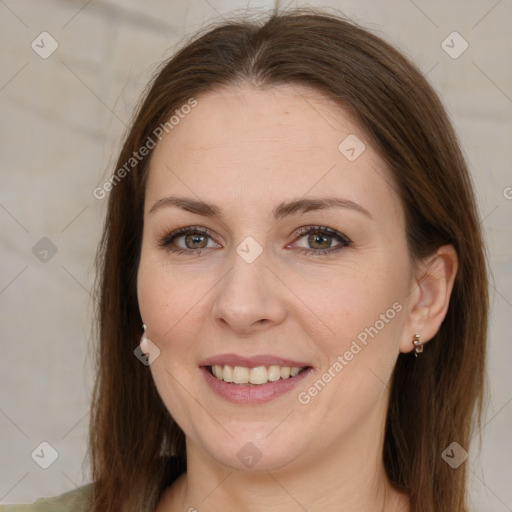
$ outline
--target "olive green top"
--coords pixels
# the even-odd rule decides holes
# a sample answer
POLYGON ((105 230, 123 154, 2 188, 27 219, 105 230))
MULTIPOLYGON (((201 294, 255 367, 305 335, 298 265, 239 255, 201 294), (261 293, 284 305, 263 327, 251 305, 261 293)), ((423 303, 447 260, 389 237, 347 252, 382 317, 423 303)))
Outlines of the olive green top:
POLYGON ((90 508, 89 498, 92 490, 93 484, 88 484, 60 495, 48 498, 39 498, 33 504, 0 505, 0 512, 89 512, 90 508))

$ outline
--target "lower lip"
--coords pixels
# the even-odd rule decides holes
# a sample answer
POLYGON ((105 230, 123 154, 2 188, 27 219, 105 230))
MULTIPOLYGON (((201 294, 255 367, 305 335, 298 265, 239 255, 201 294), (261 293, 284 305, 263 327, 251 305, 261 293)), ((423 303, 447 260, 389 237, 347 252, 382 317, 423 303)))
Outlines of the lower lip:
POLYGON ((255 404, 268 402, 290 391, 294 388, 310 374, 312 368, 307 369, 296 376, 260 385, 242 384, 236 384, 228 383, 213 376, 207 367, 200 367, 210 388, 218 395, 228 401, 237 404, 255 404))

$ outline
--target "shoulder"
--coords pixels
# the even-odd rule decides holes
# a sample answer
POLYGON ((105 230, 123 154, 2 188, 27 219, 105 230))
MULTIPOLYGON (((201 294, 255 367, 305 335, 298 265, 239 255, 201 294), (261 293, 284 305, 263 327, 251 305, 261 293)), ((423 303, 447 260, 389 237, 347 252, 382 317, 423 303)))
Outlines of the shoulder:
POLYGON ((92 483, 77 488, 57 496, 46 498, 39 498, 33 504, 0 505, 0 512, 85 512, 90 510, 90 498, 92 493, 93 485, 92 483))

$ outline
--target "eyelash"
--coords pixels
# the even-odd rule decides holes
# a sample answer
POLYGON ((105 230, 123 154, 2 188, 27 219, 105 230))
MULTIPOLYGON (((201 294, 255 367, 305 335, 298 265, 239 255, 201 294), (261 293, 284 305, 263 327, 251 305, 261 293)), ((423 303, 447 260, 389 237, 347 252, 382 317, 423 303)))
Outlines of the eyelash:
MULTIPOLYGON (((325 226, 305 226, 298 229, 293 235, 300 238, 306 234, 320 234, 335 238, 341 244, 327 249, 313 249, 295 248, 300 253, 310 255, 329 255, 353 244, 349 238, 335 230, 325 226)), ((159 246, 167 250, 177 254, 184 254, 197 256, 201 254, 204 249, 195 250, 193 249, 185 249, 178 247, 171 248, 170 245, 177 238, 184 235, 205 235, 211 237, 211 231, 205 228, 196 226, 191 226, 178 229, 168 234, 160 241, 159 246)))

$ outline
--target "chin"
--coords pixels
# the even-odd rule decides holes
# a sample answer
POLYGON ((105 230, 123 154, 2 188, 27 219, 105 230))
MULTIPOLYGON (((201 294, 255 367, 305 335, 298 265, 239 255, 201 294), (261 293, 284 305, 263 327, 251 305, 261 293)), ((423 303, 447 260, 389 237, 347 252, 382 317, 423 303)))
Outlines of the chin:
POLYGON ((277 442, 258 438, 257 434, 251 441, 251 437, 245 435, 239 437, 235 436, 227 442, 220 444, 218 440, 211 446, 206 445, 205 448, 214 460, 232 470, 240 472, 278 471, 282 469, 291 469, 298 465, 297 459, 300 454, 300 447, 301 443, 295 442, 288 437, 287 444, 281 441, 277 442))

